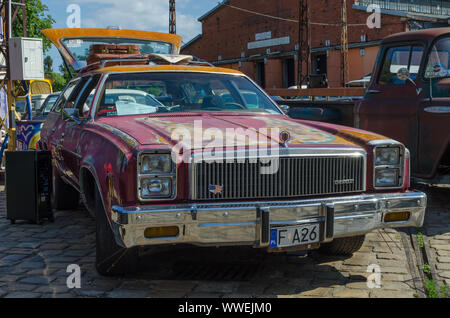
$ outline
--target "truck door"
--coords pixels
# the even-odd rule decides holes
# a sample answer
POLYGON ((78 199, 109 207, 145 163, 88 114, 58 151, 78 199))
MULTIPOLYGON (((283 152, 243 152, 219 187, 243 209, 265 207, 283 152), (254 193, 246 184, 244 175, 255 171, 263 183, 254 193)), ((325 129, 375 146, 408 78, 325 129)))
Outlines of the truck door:
POLYGON ((428 178, 432 178, 436 172, 439 164, 444 154, 448 149, 450 141, 450 36, 446 35, 437 39, 431 47, 426 62, 423 76, 426 87, 428 98, 423 99, 420 106, 419 121, 419 152, 420 154, 418 171, 421 177, 428 178))
POLYGON ((415 85, 405 80, 400 79, 397 74, 400 69, 405 68, 409 70, 411 79, 415 82, 422 61, 424 50, 424 46, 420 43, 414 44, 409 43, 405 44, 395 44, 381 47, 379 53, 370 84, 363 99, 356 108, 357 116, 357 126, 362 129, 375 132, 403 143, 410 149, 411 153, 413 167, 417 165, 416 156, 418 148, 418 111, 421 98, 415 85))

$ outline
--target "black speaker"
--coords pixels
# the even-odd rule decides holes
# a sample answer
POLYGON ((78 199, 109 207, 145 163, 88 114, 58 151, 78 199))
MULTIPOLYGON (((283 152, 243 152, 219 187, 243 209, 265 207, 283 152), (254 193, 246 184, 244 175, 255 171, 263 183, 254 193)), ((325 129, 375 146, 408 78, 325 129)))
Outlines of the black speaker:
POLYGON ((7 206, 7 218, 13 223, 17 220, 28 220, 40 224, 46 218, 53 222, 53 215, 51 205, 52 177, 51 154, 49 151, 43 151, 27 150, 25 151, 6 151, 5 156, 6 163, 5 183, 7 206))

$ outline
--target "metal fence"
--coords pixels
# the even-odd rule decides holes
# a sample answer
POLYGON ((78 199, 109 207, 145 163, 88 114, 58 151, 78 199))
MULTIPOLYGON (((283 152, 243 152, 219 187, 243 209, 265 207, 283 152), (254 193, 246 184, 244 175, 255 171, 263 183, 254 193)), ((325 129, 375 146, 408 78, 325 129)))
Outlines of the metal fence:
POLYGON ((381 9, 415 13, 435 15, 446 16, 450 16, 450 0, 357 0, 354 4, 365 6, 372 5, 370 4, 378 5, 381 9))

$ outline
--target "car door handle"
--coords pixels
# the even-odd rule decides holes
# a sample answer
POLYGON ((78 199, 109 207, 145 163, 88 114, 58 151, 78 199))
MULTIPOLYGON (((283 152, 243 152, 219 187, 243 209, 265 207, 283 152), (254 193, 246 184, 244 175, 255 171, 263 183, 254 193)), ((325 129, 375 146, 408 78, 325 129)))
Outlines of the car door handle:
POLYGON ((370 89, 372 90, 367 90, 367 94, 378 94, 382 91, 376 90, 370 89))

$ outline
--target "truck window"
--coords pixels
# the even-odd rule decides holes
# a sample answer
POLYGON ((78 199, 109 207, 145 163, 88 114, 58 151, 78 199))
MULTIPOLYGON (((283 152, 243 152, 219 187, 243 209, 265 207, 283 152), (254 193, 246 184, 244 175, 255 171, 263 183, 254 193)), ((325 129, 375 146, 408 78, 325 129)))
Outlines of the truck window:
POLYGON ((400 46, 398 47, 392 47, 387 50, 384 59, 378 83, 383 85, 386 84, 403 84, 406 82, 404 80, 400 80, 397 76, 398 70, 402 68, 407 68, 409 71, 412 79, 416 78, 419 71, 420 65, 422 59, 424 48, 421 46, 400 46))
POLYGON ((424 73, 425 78, 441 78, 450 76, 450 71, 449 67, 450 61, 450 37, 445 37, 436 41, 432 48, 428 57, 428 60, 426 65, 425 74, 424 73))

